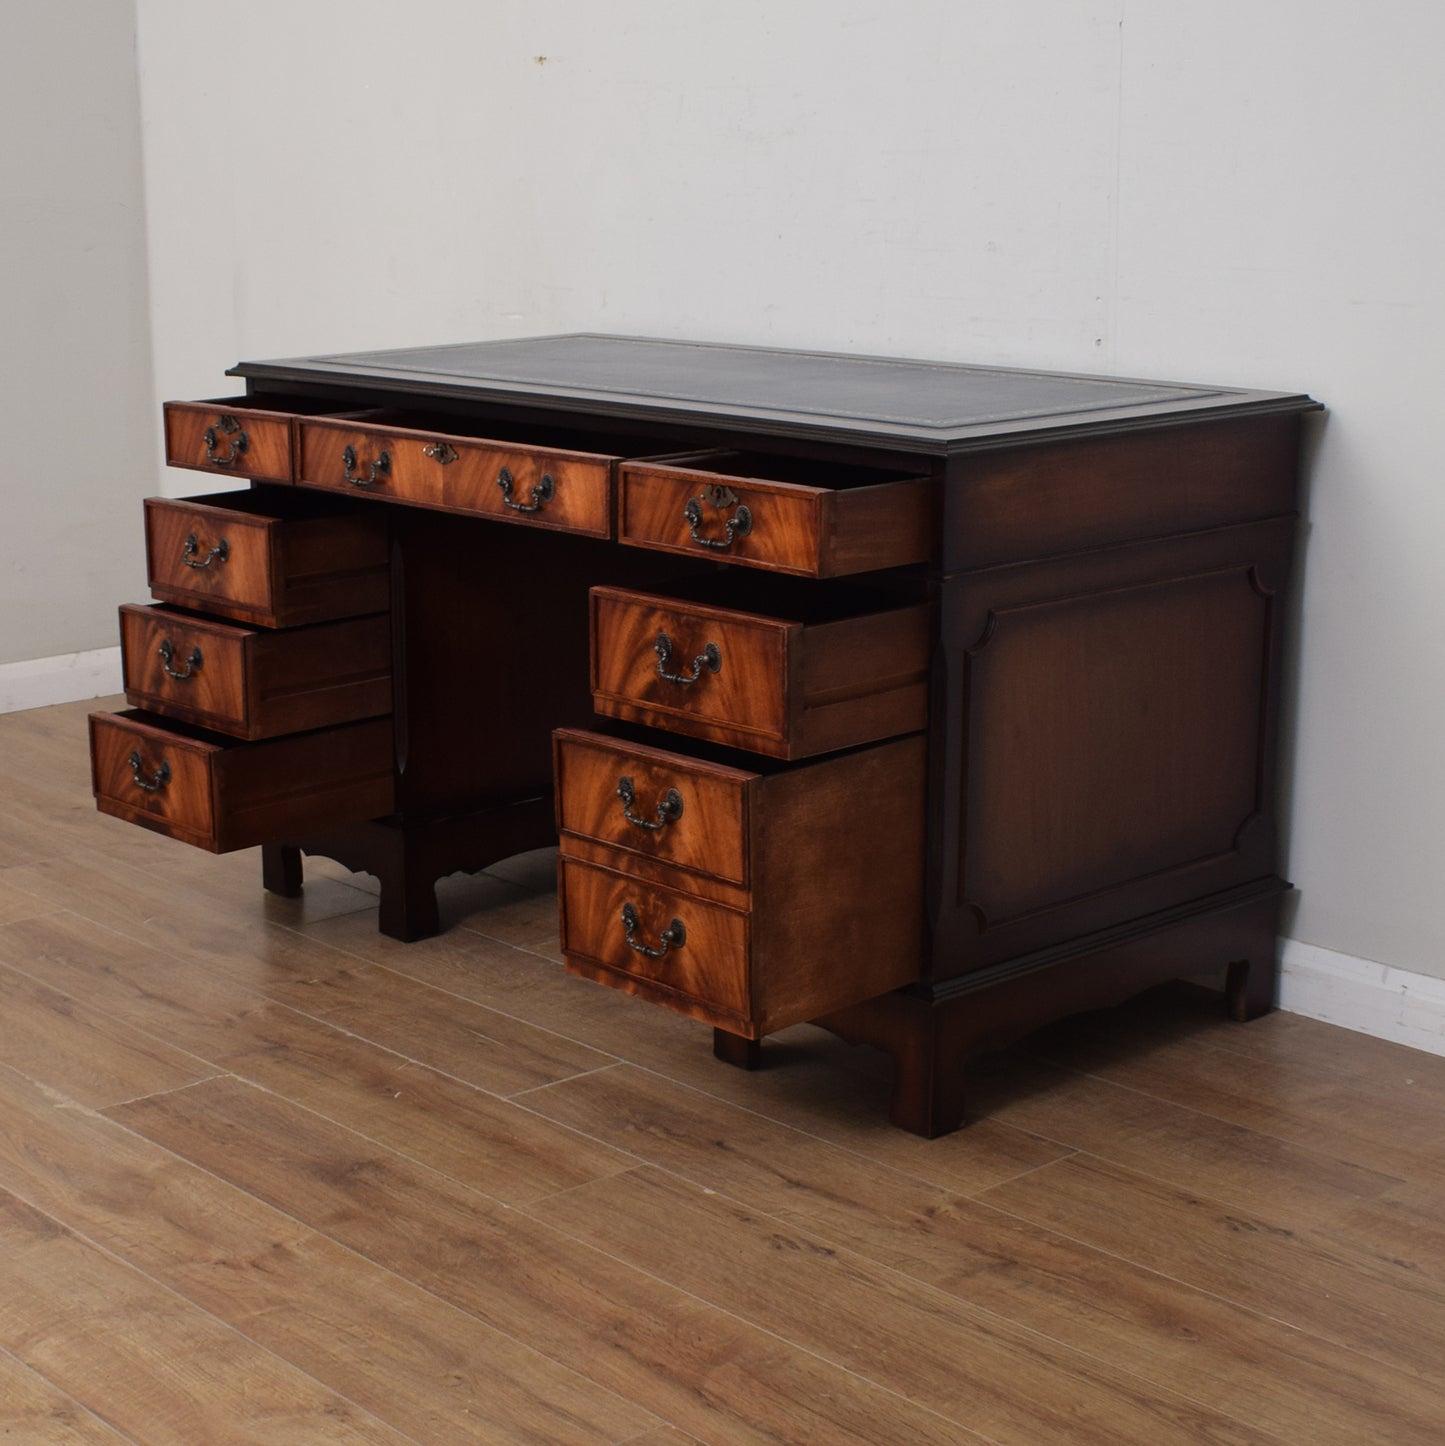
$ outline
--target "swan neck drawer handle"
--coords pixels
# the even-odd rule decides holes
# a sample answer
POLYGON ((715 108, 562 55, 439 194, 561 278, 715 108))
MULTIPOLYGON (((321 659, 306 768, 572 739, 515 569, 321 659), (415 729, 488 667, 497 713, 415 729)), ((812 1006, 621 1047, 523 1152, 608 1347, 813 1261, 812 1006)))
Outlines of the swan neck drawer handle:
POLYGON ((555 480, 551 473, 544 473, 539 482, 530 489, 530 504, 512 500, 515 487, 515 480, 508 467, 503 467, 498 474, 497 484, 502 494, 504 505, 512 510, 525 513, 537 513, 555 497, 555 480))
POLYGON ((683 686, 691 686, 700 680, 705 670, 716 675, 722 666, 722 657, 719 647, 714 643, 708 642, 701 653, 694 658, 690 672, 686 674, 668 672, 667 667, 673 652, 673 641, 667 633, 660 631, 652 647, 658 658, 656 669, 658 676, 666 681, 683 686))
POLYGON ((148 779, 143 776, 144 765, 141 753, 138 749, 133 749, 129 755, 127 761, 132 771, 132 781, 143 791, 149 793, 158 792, 168 784, 171 778, 171 770, 168 762, 162 760, 157 768, 153 771, 148 779))
POLYGON ((389 452, 385 450, 380 451, 375 459, 369 463, 367 474, 363 476, 356 472, 358 461, 355 448, 349 445, 343 449, 342 457, 344 478, 355 486, 364 488, 373 486, 389 478, 392 463, 389 452))
MULTIPOLYGON (((737 538, 747 537, 751 533, 753 519, 749 507, 739 503, 732 517, 727 519, 724 526, 724 535, 720 538, 704 537, 699 530, 703 521, 703 497, 690 497, 684 506, 684 519, 687 523, 692 540, 699 545, 710 549, 723 550, 730 549, 737 538)), ((731 501, 735 501, 731 494, 727 494, 731 501)))
POLYGON ((228 414, 219 416, 214 424, 207 427, 203 435, 206 459, 215 466, 223 468, 233 466, 247 451, 249 444, 248 436, 234 416, 228 414), (228 439, 224 456, 219 449, 222 436, 228 439))
POLYGON ((161 641, 157 651, 162 660, 164 673, 171 678, 184 681, 192 678, 203 662, 202 650, 198 645, 193 647, 186 659, 184 672, 171 667, 175 651, 172 639, 166 638, 161 641))
POLYGON ((669 926, 659 937, 659 947, 654 948, 638 940, 639 918, 636 908, 629 902, 622 906, 621 917, 626 941, 632 950, 647 957, 657 959, 666 955, 670 949, 679 949, 683 947, 686 937, 686 930, 682 920, 673 918, 669 926))
POLYGON ((683 799, 676 788, 669 788, 657 802, 655 821, 636 815, 632 810, 636 800, 634 781, 630 776, 621 776, 618 782, 615 795, 621 800, 623 817, 633 826, 652 831, 660 831, 680 817, 683 811, 683 799))
POLYGON ((208 568, 214 563, 226 563, 229 558, 229 544, 227 539, 223 537, 209 551, 203 559, 197 560, 196 556, 200 548, 198 535, 193 532, 188 535, 183 548, 182 560, 185 566, 198 570, 208 568))

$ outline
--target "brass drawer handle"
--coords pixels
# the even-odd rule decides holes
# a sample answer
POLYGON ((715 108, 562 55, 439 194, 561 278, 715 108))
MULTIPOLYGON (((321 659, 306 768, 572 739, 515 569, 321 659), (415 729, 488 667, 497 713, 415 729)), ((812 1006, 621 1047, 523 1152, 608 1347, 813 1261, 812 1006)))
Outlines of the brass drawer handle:
POLYGON ((342 456, 344 478, 355 486, 364 488, 372 486, 388 478, 391 470, 391 459, 388 451, 382 450, 374 460, 370 462, 366 476, 359 475, 355 470, 358 464, 357 455, 353 446, 349 445, 344 448, 342 456))
POLYGON ((714 674, 720 671, 722 659, 720 650, 714 642, 707 643, 702 653, 694 659, 690 674, 670 673, 665 668, 672 654, 673 642, 667 633, 659 632, 654 644, 654 651, 658 656, 657 675, 663 679, 678 685, 689 686, 700 680, 704 669, 714 674))
POLYGON ((215 423, 203 432, 206 459, 217 467, 228 467, 234 465, 238 458, 246 453, 249 443, 247 435, 233 415, 220 415, 215 423), (221 435, 228 438, 226 454, 222 455, 218 449, 221 435))
POLYGON ((184 681, 192 678, 203 662, 203 655, 199 645, 193 647, 185 661, 185 671, 176 670, 171 665, 175 649, 171 639, 164 638, 156 651, 162 659, 164 672, 171 678, 184 681))
MULTIPOLYGON (((703 520, 702 497, 692 497, 687 500, 684 509, 684 518, 688 525, 691 538, 695 543, 708 548, 722 550, 730 548, 736 538, 749 536, 752 526, 751 510, 744 504, 739 504, 732 517, 725 521, 725 535, 721 538, 710 538, 702 536, 698 530, 703 520)), ((736 497, 725 489, 720 489, 719 498, 711 495, 711 488, 705 494, 715 507, 727 506, 736 501, 736 497)))
POLYGON ((656 805, 656 821, 637 816, 631 811, 636 799, 634 782, 630 776, 621 776, 618 781, 616 796, 621 800, 623 816, 630 823, 638 827, 653 831, 660 831, 669 823, 676 821, 683 813, 683 799, 676 788, 669 788, 656 805))
POLYGON ((142 776, 143 760, 139 749, 131 750, 127 760, 132 770, 133 782, 146 793, 153 793, 159 791, 169 783, 171 776, 169 763, 163 760, 151 775, 149 780, 142 776))
POLYGON ((551 473, 544 473, 539 482, 530 489, 531 501, 529 505, 511 500, 516 481, 508 468, 503 467, 498 474, 497 484, 502 493, 504 505, 513 510, 528 513, 539 512, 555 496, 555 482, 551 473))
POLYGON ((184 543, 182 561, 187 567, 199 570, 210 567, 213 562, 226 563, 229 557, 229 544, 227 538, 221 538, 219 542, 209 550, 204 559, 198 561, 194 558, 200 547, 197 533, 191 532, 184 543))
POLYGON ((650 958, 661 958, 672 948, 682 949, 686 938, 685 926, 679 918, 673 918, 669 926, 659 937, 659 947, 653 948, 635 938, 639 925, 639 918, 636 908, 629 902, 622 906, 621 917, 626 941, 631 949, 650 958))

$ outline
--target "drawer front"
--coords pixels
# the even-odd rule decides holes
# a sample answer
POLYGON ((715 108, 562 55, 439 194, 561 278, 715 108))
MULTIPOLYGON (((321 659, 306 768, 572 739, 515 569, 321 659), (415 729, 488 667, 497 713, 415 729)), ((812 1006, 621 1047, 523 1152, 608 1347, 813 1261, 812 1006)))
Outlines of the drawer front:
POLYGON ((685 892, 663 888, 565 857, 559 859, 559 898, 563 952, 571 969, 725 1027, 746 1031, 751 1013, 749 979, 749 915, 704 902, 685 892))
POLYGON ((233 510, 220 501, 208 504, 204 499, 147 499, 145 505, 147 564, 151 591, 157 598, 226 614, 269 616, 275 609, 276 593, 273 574, 274 528, 269 519, 233 510))
POLYGON ((783 475, 776 480, 728 470, 731 465, 747 466, 747 455, 721 453, 624 462, 619 469, 619 539, 629 544, 715 559, 777 572, 813 577, 837 576, 927 560, 929 545, 929 496, 927 479, 910 478, 853 487, 860 478, 889 475, 868 469, 812 463, 786 458, 758 458, 755 465, 783 475), (788 473, 822 478, 821 486, 783 480, 788 473))
POLYGON ((612 506, 615 457, 458 439, 455 444, 459 456, 448 466, 446 496, 448 507, 501 520, 604 538, 612 537, 612 506))
POLYGON ((93 791, 101 811, 140 824, 199 847, 213 848, 217 829, 211 761, 219 748, 202 742, 173 736, 128 714, 94 714, 89 718, 93 791))
POLYGON ((592 589, 592 688, 597 711, 773 753, 786 746, 792 634, 802 631, 795 625, 762 616, 688 604, 613 588, 592 589))
POLYGON ((302 485, 352 494, 356 493, 431 506, 443 505, 443 467, 425 452, 422 444, 414 441, 408 443, 392 430, 369 427, 359 421, 315 421, 298 422, 299 448, 297 479, 302 485))
POLYGON ((755 775, 670 752, 629 743, 578 730, 560 730, 554 734, 555 777, 559 831, 744 886, 749 880, 748 837, 748 787, 755 775))
POLYGON ((166 459, 169 465, 210 472, 223 476, 281 483, 293 481, 292 413, 249 406, 245 396, 193 402, 168 402, 163 407, 166 459))
POLYGON ((120 608, 120 630, 125 693, 130 705, 244 736, 248 728, 245 646, 250 633, 243 628, 207 622, 162 607, 127 605, 120 608))
POLYGON ((384 521, 378 516, 333 509, 328 501, 272 489, 271 493, 246 492, 191 499, 150 498, 145 503, 147 563, 151 594, 159 600, 270 627, 296 625, 386 610, 389 599, 389 556, 384 521))
POLYGON ((125 605, 119 611, 126 699, 131 705, 249 740, 384 715, 391 711, 390 618, 385 614, 278 631, 252 629, 155 606, 125 605))
POLYGON ((613 457, 407 428, 365 426, 357 422, 300 422, 300 458, 298 476, 303 485, 342 491, 356 491, 546 528, 610 538, 613 457))
POLYGON ((389 720, 375 720, 266 741, 234 744, 136 713, 93 713, 90 720, 93 789, 101 811, 218 853, 283 840, 308 832, 388 814, 394 806, 392 729, 389 720))

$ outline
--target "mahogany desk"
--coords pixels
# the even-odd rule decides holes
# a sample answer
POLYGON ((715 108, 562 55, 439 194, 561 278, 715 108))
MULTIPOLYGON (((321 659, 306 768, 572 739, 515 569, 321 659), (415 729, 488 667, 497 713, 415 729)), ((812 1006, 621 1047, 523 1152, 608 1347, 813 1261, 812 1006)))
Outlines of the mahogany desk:
POLYGON ((379 876, 381 929, 404 940, 436 931, 435 879, 558 840, 561 943, 570 970, 712 1024, 718 1057, 753 1066, 764 1035, 805 1019, 891 1051, 899 1065, 893 1119, 930 1136, 962 1122, 966 1058, 1067 1012, 1114 1002, 1156 981, 1228 965, 1228 1008, 1243 1019, 1272 1007, 1278 903, 1275 774, 1282 599, 1292 550, 1302 395, 617 337, 580 335, 239 364, 245 395, 167 406, 167 460, 250 484, 225 496, 147 502, 147 559, 156 606, 121 609, 129 711, 92 720, 94 788, 101 809, 215 851, 262 844, 266 887, 295 894, 309 852, 379 876))

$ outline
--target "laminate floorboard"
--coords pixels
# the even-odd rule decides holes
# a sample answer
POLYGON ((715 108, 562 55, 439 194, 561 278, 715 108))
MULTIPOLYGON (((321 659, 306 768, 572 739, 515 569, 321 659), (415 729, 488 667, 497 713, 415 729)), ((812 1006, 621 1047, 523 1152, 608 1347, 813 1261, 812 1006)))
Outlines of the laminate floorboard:
MULTIPOLYGON (((1300 1329, 1284 1334, 1266 1309, 1248 1309, 1049 1230, 1022 1221, 994 1205, 927 1186, 643 1072, 621 1067, 532 1092, 527 1101, 535 1108, 797 1230, 804 1227, 834 1245, 1086 1353, 1130 1361, 1152 1380, 1168 1382, 1197 1401, 1217 1401, 1236 1390, 1251 1401, 1251 1419, 1286 1438, 1301 1412, 1327 1406, 1312 1439, 1347 1446, 1368 1436, 1383 1411, 1410 1413, 1397 1439, 1430 1441, 1439 1430, 1437 1391, 1405 1371, 1300 1329)), ((1433 1301, 1427 1333, 1439 1331, 1440 1307, 1433 1301)), ((1420 1297, 1400 1294, 1396 1305, 1419 1308, 1420 1297)), ((1023 1177, 1024 1184, 1052 1171, 1043 1168, 1023 1177)))
POLYGON ((628 1442, 635 1446, 874 1443, 1438 1442, 1445 1434, 1445 1144, 1445 1060, 1285 1014, 1230 1025, 1215 994, 1185 985, 1048 1029, 978 1067, 969 1128, 931 1143, 888 1127, 889 1062, 807 1025, 768 1039, 756 1074, 716 1063, 707 1029, 567 975, 559 965, 550 854, 528 855, 439 886, 444 935, 406 946, 376 933, 376 882, 310 858, 301 899, 263 894, 257 851, 212 857, 95 813, 88 781, 85 703, 0 717, 0 1436, 28 1443, 628 1442))
POLYGON ((564 973, 549 953, 505 947, 463 925, 446 934, 406 946, 377 933, 372 919, 354 914, 303 931, 401 974, 521 1019, 586 1040, 598 1049, 787 1123, 883 1163, 964 1192, 980 1189, 1071 1153, 1071 1148, 994 1120, 978 1119, 966 1130, 931 1142, 895 1129, 887 1121, 892 1068, 881 1054, 852 1046, 813 1026, 801 1025, 768 1038, 763 1054, 764 1067, 753 1074, 718 1066, 712 1055, 707 1028, 657 1009, 639 1013, 638 1002, 564 973))
POLYGON ((68 1395, 4 1350, 0 1350, 0 1437, 33 1446, 81 1446, 84 1442, 97 1446, 115 1446, 128 1440, 68 1395))
POLYGON ((468 1434, 560 1443, 587 1443, 598 1429, 614 1440, 656 1423, 652 1416, 439 1299, 422 1284, 400 1277, 97 1114, 58 1104, 54 1092, 30 1088, 12 1077, 0 1081, 0 1189, 10 1190, 96 1245, 405 1434, 425 1440, 465 1440, 468 1434))
POLYGON ((191 1446, 199 1442, 296 1446, 300 1441, 394 1444, 406 1439, 318 1381, 112 1255, 83 1240, 59 1221, 0 1187, 0 1346, 113 1427, 138 1441, 191 1446))
POLYGON ((642 1400, 702 1441, 749 1443, 796 1439, 865 1444, 893 1439, 944 1443, 960 1439, 956 1425, 688 1294, 515 1210, 505 1209, 432 1169, 269 1093, 229 1079, 117 1107, 112 1117, 292 1216, 504 1331, 528 1339, 553 1358, 625 1396, 642 1400))

